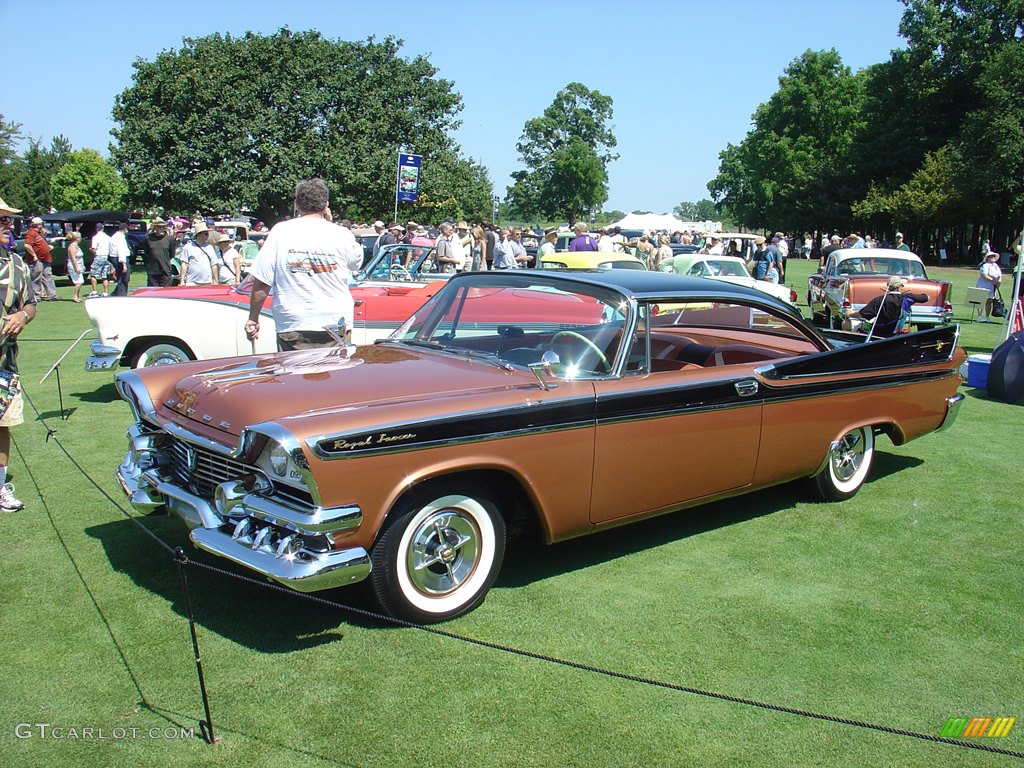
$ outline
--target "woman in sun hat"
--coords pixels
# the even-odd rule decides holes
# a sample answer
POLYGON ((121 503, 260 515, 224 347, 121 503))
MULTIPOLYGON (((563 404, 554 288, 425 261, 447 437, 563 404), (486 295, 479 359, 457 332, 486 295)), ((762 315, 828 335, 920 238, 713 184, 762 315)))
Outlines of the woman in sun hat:
POLYGON ((997 251, 990 251, 979 269, 979 276, 975 287, 987 290, 988 294, 985 305, 984 315, 977 318, 978 322, 989 322, 995 297, 1001 281, 1002 273, 998 262, 1000 255, 997 251))

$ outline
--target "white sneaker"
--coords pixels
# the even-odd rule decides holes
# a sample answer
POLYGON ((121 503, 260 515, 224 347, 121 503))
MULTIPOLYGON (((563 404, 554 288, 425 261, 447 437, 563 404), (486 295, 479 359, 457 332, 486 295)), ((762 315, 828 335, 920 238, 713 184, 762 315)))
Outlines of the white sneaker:
POLYGON ((988 323, 989 321, 988 317, 982 316, 977 317, 977 322, 982 323, 988 323))
POLYGON ((0 511, 7 512, 18 511, 24 509, 25 505, 14 496, 14 487, 11 483, 7 483, 0 487, 0 511))
POLYGON ((88 294, 85 298, 95 298, 100 296, 97 292, 93 291, 88 294))

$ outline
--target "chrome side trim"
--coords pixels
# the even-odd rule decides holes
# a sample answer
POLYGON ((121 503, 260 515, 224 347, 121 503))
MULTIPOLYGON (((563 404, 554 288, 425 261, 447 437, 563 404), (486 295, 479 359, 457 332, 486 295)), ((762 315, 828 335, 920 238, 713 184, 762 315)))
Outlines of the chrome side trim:
POLYGON ((947 410, 943 420, 936 431, 939 432, 949 429, 955 422, 959 414, 960 407, 965 399, 965 395, 958 393, 950 397, 946 398, 947 410))
POLYGON ((359 547, 322 553, 301 552, 302 557, 282 551, 282 556, 278 556, 276 550, 254 549, 243 542, 222 531, 197 528, 190 532, 191 541, 200 549, 230 560, 302 593, 328 589, 353 583, 366 578, 371 570, 369 556, 365 549, 359 547))

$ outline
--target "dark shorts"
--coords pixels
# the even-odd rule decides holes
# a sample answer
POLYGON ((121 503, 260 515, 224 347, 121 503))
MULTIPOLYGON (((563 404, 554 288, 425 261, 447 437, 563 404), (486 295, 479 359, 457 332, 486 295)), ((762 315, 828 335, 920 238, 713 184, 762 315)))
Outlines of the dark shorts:
POLYGON ((335 338, 325 331, 292 331, 277 334, 277 346, 279 351, 287 351, 334 347, 338 345, 335 338))

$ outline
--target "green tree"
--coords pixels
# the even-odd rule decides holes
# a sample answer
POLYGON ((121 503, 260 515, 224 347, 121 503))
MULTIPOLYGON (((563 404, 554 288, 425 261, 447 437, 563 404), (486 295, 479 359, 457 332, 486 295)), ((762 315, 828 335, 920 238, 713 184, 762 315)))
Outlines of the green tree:
POLYGON ((31 140, 29 147, 24 156, 25 173, 23 183, 23 196, 20 206, 27 212, 46 212, 54 203, 51 198, 51 190, 50 183, 53 176, 67 161, 72 151, 71 145, 66 137, 59 135, 52 139, 49 148, 43 147, 40 140, 31 140))
POLYGON ((610 151, 617 143, 608 123, 612 116, 613 99, 574 81, 557 93, 552 103, 541 116, 527 121, 516 148, 526 169, 512 173, 515 183, 508 190, 510 208, 527 217, 540 216, 550 219, 567 218, 570 224, 592 211, 596 211, 607 199, 607 164, 619 157, 610 151))
POLYGON ((62 210, 89 209, 119 209, 124 206, 127 187, 111 164, 102 158, 97 150, 91 149, 84 149, 71 153, 66 162, 55 172, 50 181, 53 205, 62 210))
MULTIPOLYGON (((132 85, 116 98, 113 113, 116 124, 112 160, 128 185, 130 198, 137 204, 185 211, 246 210, 268 222, 290 214, 296 180, 319 175, 331 186, 333 207, 351 218, 371 218, 393 208, 396 152, 400 150, 423 155, 424 168, 459 151, 451 137, 462 101, 424 56, 406 59, 398 55, 402 42, 391 37, 352 42, 325 39, 315 31, 293 32, 283 28, 273 35, 213 36, 184 40, 181 50, 163 51, 152 61, 136 60, 132 85)), ((435 196, 448 197, 447 191, 434 191, 435 196)))
POLYGON ((860 110, 863 99, 863 78, 850 72, 834 49, 820 52, 807 51, 791 63, 779 81, 779 89, 753 113, 754 127, 739 145, 729 145, 720 155, 719 175, 707 185, 716 203, 727 205, 743 225, 799 231, 813 229, 821 220, 844 221, 850 218, 847 176, 850 150, 861 123, 860 110))
POLYGON ((399 213, 400 217, 407 218, 406 214, 415 220, 436 223, 447 220, 491 221, 493 206, 491 192, 492 187, 485 168, 474 161, 456 157, 451 154, 445 154, 422 168, 419 200, 408 211, 403 205, 399 213))
MULTIPOLYGON (((1024 98, 1024 46, 1018 43, 1007 43, 984 66, 976 84, 982 97, 980 105, 965 116, 958 148, 964 164, 962 177, 972 199, 983 202, 998 223, 1013 217, 1018 227, 1024 206, 1024 120, 1021 115, 1024 98)), ((1003 231, 996 239, 1000 242, 1007 240, 1003 231)))
POLYGON ((695 221, 697 218, 697 204, 689 201, 684 201, 675 206, 673 213, 676 217, 684 221, 695 221))
POLYGON ((906 183, 891 192, 885 192, 877 187, 872 187, 864 200, 855 203, 853 207, 854 214, 860 218, 877 220, 891 226, 920 228, 937 227, 964 217, 970 204, 959 183, 961 164, 955 150, 945 147, 933 153, 927 154, 921 166, 906 183))
POLYGON ((24 162, 17 151, 17 146, 22 137, 20 124, 13 122, 7 122, 0 113, 0 195, 9 204, 19 208, 24 196, 24 181, 25 171, 24 162))

